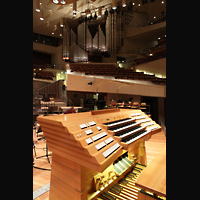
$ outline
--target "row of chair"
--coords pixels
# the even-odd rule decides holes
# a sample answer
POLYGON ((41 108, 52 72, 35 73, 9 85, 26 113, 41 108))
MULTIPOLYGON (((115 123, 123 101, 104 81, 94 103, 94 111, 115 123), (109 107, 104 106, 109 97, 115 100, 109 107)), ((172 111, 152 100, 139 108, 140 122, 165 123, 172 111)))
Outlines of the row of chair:
POLYGON ((144 74, 144 72, 134 72, 133 70, 129 69, 120 68, 113 64, 114 65, 108 64, 103 65, 93 64, 72 64, 70 65, 71 71, 82 72, 83 72, 87 75, 91 75, 108 76, 113 76, 117 79, 122 79, 139 80, 143 80, 150 81, 156 84, 166 84, 166 78, 159 78, 154 76, 156 75, 152 75, 144 74))

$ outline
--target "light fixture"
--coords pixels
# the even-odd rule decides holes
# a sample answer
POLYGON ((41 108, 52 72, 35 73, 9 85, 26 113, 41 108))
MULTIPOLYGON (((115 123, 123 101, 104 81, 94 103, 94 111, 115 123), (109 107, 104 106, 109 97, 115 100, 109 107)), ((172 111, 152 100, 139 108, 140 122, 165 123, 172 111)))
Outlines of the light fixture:
POLYGON ((126 7, 126 0, 122 0, 122 7, 126 7))
POLYGON ((160 40, 160 37, 158 37, 158 40, 160 40))
POLYGON ((98 10, 98 17, 101 17, 101 7, 99 7, 98 10))
POLYGON ((156 19, 156 16, 154 16, 154 19, 156 19))
POLYGON ((66 4, 65 0, 61 0, 61 4, 66 4))
POLYGON ((112 0, 112 9, 114 9, 114 11, 117 7, 117 5, 116 0, 112 0))
POLYGON ((57 0, 53 0, 54 3, 57 4, 60 2, 57 0))
POLYGON ((160 3, 164 4, 164 1, 163 1, 160 3))
POLYGON ((36 10, 35 8, 36 12, 40 12, 40 7, 42 3, 39 2, 39 0, 37 0, 36 5, 36 10))
POLYGON ((63 18, 61 16, 60 21, 60 27, 63 27, 63 18))
POLYGON ((75 0, 73 2, 73 16, 76 16, 77 8, 77 1, 75 0))
POLYGON ((153 56, 152 52, 151 54, 150 52, 149 56, 153 56))
POLYGON ((43 9, 41 9, 40 12, 40 20, 44 20, 43 13, 43 9))

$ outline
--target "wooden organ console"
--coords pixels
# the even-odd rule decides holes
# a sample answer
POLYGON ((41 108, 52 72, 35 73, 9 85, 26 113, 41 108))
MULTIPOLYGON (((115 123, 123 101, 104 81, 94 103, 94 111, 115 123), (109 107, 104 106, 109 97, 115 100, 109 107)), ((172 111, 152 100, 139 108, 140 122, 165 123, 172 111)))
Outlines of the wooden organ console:
POLYGON ((117 109, 111 109, 94 111, 82 113, 66 114, 51 116, 39 116, 37 119, 43 131, 50 151, 52 151, 52 162, 49 200, 59 199, 72 200, 83 200, 106 199, 112 200, 138 199, 138 192, 141 188, 135 186, 135 181, 147 164, 145 145, 145 141, 149 139, 151 135, 160 131, 161 127, 140 110, 124 109, 117 109))

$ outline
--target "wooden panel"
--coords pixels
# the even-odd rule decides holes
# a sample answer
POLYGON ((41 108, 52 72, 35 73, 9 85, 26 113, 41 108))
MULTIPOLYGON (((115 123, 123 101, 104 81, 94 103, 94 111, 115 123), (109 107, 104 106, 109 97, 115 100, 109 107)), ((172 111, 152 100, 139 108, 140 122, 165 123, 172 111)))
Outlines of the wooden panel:
POLYGON ((143 188, 150 192, 155 193, 158 195, 166 197, 166 147, 164 147, 162 151, 159 154, 148 166, 141 174, 136 182, 136 186, 142 187, 143 188))
MULTIPOLYGON (((93 177, 99 173, 102 173, 117 160, 119 156, 128 151, 135 154, 131 160, 135 162, 134 158, 139 161, 144 165, 146 165, 146 153, 145 142, 154 132, 160 130, 160 126, 158 125, 140 110, 120 109, 110 109, 106 110, 102 110, 83 113, 77 113, 69 115, 61 115, 47 116, 43 117, 39 116, 37 119, 43 131, 49 148, 53 152, 52 161, 50 191, 50 199, 67 199, 86 200, 89 192, 91 195, 95 190, 93 177), (138 122, 138 126, 141 126, 140 129, 146 129, 141 136, 137 133, 140 137, 132 142, 126 143, 127 148, 124 148, 122 142, 110 134, 110 128, 106 126, 105 122, 109 122, 114 123, 114 126, 126 131, 131 130, 132 123, 138 122), (116 121, 120 119, 126 119, 129 118, 129 123, 118 123, 116 126, 116 121), (149 131, 150 132, 145 131, 152 126, 156 126, 156 128, 149 131), (109 138, 112 138, 111 143, 105 140, 109 138), (153 123, 146 127, 147 121, 153 123), (92 133, 88 133, 89 130, 92 130, 92 133), (101 130, 97 129, 100 125, 101 130), (84 127, 79 125, 84 124, 84 127)), ((126 136, 134 136, 135 133, 130 131, 126 136)))

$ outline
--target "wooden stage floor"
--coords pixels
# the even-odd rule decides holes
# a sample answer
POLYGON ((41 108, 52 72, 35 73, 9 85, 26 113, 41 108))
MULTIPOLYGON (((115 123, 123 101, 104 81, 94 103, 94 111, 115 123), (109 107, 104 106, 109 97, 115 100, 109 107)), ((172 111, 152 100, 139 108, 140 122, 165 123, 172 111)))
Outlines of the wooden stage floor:
MULTIPOLYGON (((52 156, 49 156, 50 163, 49 164, 46 155, 46 141, 42 139, 42 140, 38 141, 37 140, 45 135, 39 133, 37 138, 35 131, 35 129, 33 129, 33 141, 36 141, 35 145, 36 153, 36 157, 33 150, 33 154, 34 159, 33 172, 33 190, 35 194, 44 186, 50 183, 50 178, 51 170, 50 172, 51 166, 52 156), (45 156, 43 157, 40 156, 45 156), (37 157, 42 157, 40 158, 37 157)), ((147 165, 157 156, 166 144, 166 139, 164 131, 160 131, 152 136, 149 140, 145 142, 146 147, 147 161, 147 165)), ((34 199, 37 200, 49 200, 49 190, 41 195, 34 199)), ((51 155, 51 151, 48 151, 48 154, 51 155)))

